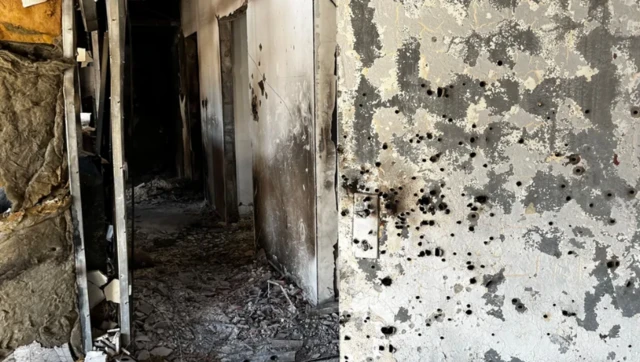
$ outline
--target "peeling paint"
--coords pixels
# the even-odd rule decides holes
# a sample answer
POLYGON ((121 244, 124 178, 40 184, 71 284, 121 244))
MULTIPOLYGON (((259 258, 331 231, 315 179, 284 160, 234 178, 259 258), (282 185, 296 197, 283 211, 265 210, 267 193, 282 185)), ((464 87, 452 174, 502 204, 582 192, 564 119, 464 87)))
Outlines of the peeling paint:
POLYGON ((506 362, 640 360, 640 349, 635 340, 640 331, 637 319, 640 314, 640 216, 637 193, 640 182, 640 72, 640 3, 617 0, 547 0, 531 2, 508 0, 397 0, 345 0, 338 4, 339 82, 339 147, 339 210, 352 210, 355 192, 378 194, 381 202, 378 259, 359 259, 353 245, 353 214, 340 215, 340 302, 344 325, 340 332, 352 338, 341 342, 341 360, 454 361, 502 361, 506 362), (395 333, 383 334, 382 328, 394 328, 395 333))

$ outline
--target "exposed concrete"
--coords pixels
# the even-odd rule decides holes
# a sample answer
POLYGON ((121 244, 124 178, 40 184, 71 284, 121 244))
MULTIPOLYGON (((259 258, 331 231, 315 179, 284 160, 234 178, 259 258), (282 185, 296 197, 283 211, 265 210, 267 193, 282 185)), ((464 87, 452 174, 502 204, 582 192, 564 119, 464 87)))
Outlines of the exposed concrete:
POLYGON ((639 128, 640 4, 618 0, 593 2, 555 0, 538 2, 496 1, 346 0, 338 2, 340 157, 340 240, 341 360, 456 361, 632 361, 640 359, 638 317, 640 313, 640 215, 636 189, 640 188, 639 128), (354 191, 380 195, 383 207, 380 223, 380 255, 377 260, 355 258, 351 212, 354 191))
POLYGON ((256 239, 263 246, 272 260, 292 275, 314 304, 318 297, 316 240, 314 126, 314 56, 313 3, 290 0, 251 1, 247 11, 250 81, 255 113, 253 125, 253 165, 256 239))

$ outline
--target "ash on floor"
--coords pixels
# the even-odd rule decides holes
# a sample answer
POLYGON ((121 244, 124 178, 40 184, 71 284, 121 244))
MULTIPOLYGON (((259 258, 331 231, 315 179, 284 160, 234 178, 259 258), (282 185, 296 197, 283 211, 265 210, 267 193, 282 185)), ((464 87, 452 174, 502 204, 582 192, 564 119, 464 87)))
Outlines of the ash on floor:
POLYGON ((338 361, 338 310, 337 305, 314 308, 306 302, 299 288, 270 266, 263 252, 255 253, 252 222, 248 218, 232 226, 223 225, 202 203, 171 197, 163 197, 160 203, 157 198, 136 204, 135 216, 135 252, 134 291, 135 355, 138 360, 161 361, 338 361))

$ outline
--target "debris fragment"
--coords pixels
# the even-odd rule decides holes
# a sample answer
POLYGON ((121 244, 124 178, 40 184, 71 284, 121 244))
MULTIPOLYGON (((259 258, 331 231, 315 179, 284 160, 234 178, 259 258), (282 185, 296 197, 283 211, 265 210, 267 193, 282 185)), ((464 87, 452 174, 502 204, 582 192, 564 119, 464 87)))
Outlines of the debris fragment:
POLYGON ((20 347, 15 350, 14 353, 5 360, 7 362, 74 362, 74 359, 72 358, 68 344, 65 344, 59 347, 47 348, 43 347, 37 342, 33 342, 32 344, 20 347))

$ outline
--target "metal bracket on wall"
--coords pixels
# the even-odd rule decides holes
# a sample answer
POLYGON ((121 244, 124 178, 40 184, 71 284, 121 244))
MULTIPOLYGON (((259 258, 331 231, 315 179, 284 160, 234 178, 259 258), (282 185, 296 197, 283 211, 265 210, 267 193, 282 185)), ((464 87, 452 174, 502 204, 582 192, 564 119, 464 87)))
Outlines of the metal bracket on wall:
POLYGON ((380 202, 377 194, 354 193, 354 199, 353 222, 353 237, 352 244, 354 248, 354 253, 355 257, 360 258, 376 259, 379 255, 378 235, 380 202))

